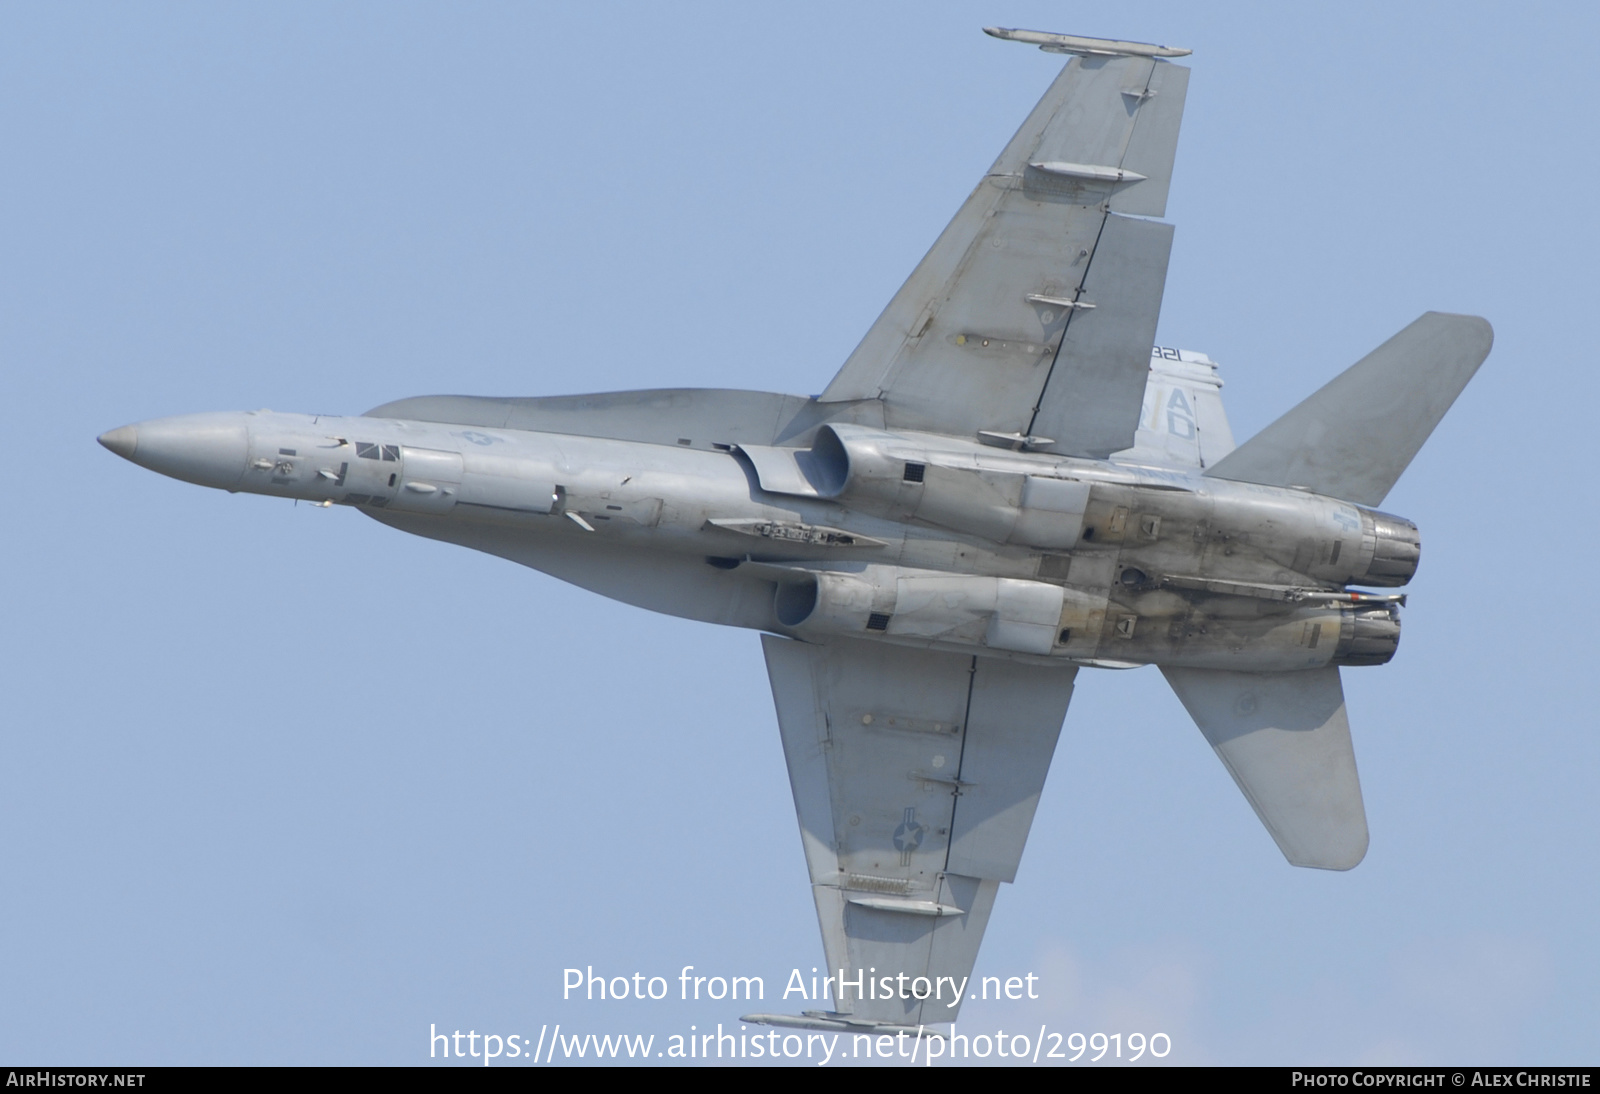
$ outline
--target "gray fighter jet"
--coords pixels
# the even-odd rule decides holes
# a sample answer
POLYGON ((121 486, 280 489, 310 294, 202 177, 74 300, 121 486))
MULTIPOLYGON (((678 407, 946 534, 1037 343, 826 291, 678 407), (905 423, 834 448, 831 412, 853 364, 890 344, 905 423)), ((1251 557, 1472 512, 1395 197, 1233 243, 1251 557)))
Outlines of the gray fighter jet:
POLYGON ((389 527, 491 553, 643 608, 761 633, 830 975, 833 1010, 751 1019, 827 1030, 897 1030, 954 1020, 1000 883, 1013 880, 1079 669, 1157 665, 1291 864, 1343 871, 1361 862, 1369 840, 1341 684, 1340 667, 1382 665, 1396 653, 1402 595, 1351 588, 1404 586, 1419 564, 1417 526, 1376 508, 1489 352, 1493 334, 1484 319, 1428 312, 1243 445, 1235 448, 1209 358, 1153 345, 1173 230, 1162 221, 1189 72, 1168 60, 1185 49, 992 28, 990 34, 1070 56, 1058 78, 824 392, 813 398, 749 391, 672 389, 544 398, 419 397, 386 404, 355 418, 250 411, 166 418, 110 430, 99 442, 140 466, 208 487, 353 507, 389 527))

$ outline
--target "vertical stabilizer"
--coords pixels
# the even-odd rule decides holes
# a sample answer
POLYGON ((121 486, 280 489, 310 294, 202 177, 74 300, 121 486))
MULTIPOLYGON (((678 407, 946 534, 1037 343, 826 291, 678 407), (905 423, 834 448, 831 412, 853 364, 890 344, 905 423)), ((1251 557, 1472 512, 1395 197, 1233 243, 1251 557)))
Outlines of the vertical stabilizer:
POLYGON ((1201 470, 1219 462, 1236 447, 1223 406, 1218 365, 1205 354, 1156 345, 1152 352, 1143 403, 1133 447, 1111 454, 1113 460, 1201 470))

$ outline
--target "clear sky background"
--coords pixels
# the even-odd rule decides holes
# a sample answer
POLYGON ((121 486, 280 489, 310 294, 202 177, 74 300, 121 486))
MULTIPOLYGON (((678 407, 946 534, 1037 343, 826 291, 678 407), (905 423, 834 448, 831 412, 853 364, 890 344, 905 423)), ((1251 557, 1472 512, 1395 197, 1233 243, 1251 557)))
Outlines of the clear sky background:
POLYGON ((1594 437, 1597 86, 1590 57, 1600 20, 1587 5, 1004 4, 779 6, 6 4, 0 16, 0 418, 12 467, 0 536, 0 1061, 23 1063, 424 1063, 429 1029, 679 1033, 737 1021, 744 1004, 562 1002, 562 969, 765 976, 770 1010, 788 973, 823 961, 757 636, 643 613, 499 560, 392 532, 360 515, 181 485, 124 462, 93 443, 100 431, 147 418, 219 408, 351 413, 425 392, 534 395, 667 385, 819 392, 1053 78, 1061 59, 980 34, 991 23, 1190 46, 1192 79, 1168 217, 1177 227, 1159 339, 1220 360, 1235 434, 1244 439, 1427 309, 1483 314, 1497 330, 1494 353, 1384 506, 1419 521, 1426 546, 1395 661, 1345 676, 1373 843, 1365 863, 1346 875, 1289 868, 1156 671, 1083 672, 1016 885, 1003 887, 976 972, 1041 976, 1039 1001, 967 1005, 963 1028, 1167 1033, 1182 1063, 1597 1063, 1600 1045, 1594 437))

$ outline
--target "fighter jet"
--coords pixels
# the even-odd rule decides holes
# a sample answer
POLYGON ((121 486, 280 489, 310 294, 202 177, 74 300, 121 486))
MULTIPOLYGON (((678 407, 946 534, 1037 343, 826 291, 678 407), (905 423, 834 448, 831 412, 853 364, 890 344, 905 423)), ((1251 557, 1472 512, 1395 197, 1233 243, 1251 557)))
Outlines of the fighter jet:
POLYGON ((955 1019, 1000 883, 1013 881, 1079 669, 1157 665, 1290 864, 1343 871, 1362 861, 1369 839, 1341 683, 1342 668, 1383 665, 1397 652, 1400 593, 1419 565, 1418 527, 1377 507, 1490 351, 1493 332, 1482 318, 1428 312, 1240 447, 1233 444, 1215 365, 1206 355, 1153 346, 1173 233, 1163 217, 1189 74, 1176 48, 991 27, 988 33, 1069 57, 1059 76, 820 397, 682 388, 543 398, 432 396, 404 399, 349 418, 258 411, 202 414, 125 425, 98 438, 111 452, 165 475, 214 488, 350 507, 394 529, 487 552, 645 609, 760 632, 825 950, 832 1009, 748 1019, 825 1030, 912 1031, 955 1019))

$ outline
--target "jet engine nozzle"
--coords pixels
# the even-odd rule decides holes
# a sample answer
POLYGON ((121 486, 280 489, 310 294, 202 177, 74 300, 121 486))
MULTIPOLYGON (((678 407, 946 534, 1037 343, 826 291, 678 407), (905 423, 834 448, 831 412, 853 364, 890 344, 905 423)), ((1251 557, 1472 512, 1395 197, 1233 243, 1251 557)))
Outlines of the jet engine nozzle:
POLYGON ((245 472, 249 445, 248 429, 245 415, 238 413, 204 413, 151 420, 117 428, 99 436, 99 443, 116 454, 143 467, 177 479, 201 485, 230 490, 237 487, 245 472))
POLYGON ((1372 555, 1364 573, 1355 577, 1355 582, 1382 587, 1396 587, 1406 585, 1415 574, 1420 560, 1420 535, 1417 526, 1404 518, 1374 510, 1362 509, 1363 548, 1370 543, 1372 555))
POLYGON ((1342 614, 1339 642, 1331 662, 1336 665, 1359 666, 1382 665, 1391 660, 1397 650, 1400 633, 1400 622, 1397 605, 1389 604, 1378 607, 1346 607, 1342 614))

